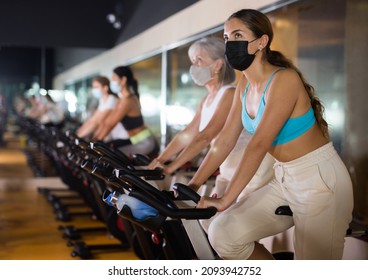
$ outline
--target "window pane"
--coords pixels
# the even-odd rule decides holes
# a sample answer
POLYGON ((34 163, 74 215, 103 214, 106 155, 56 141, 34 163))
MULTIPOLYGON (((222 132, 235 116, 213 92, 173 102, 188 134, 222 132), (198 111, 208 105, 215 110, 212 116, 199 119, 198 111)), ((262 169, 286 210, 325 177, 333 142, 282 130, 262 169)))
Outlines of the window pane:
POLYGON ((274 41, 271 47, 284 53, 287 57, 291 59, 301 71, 306 80, 315 88, 316 96, 320 98, 325 107, 325 117, 329 125, 331 138, 334 143, 337 150, 341 154, 341 147, 343 138, 345 117, 344 109, 345 105, 344 100, 345 77, 344 68, 344 44, 345 4, 345 0, 329 0, 323 1, 312 0, 308 1, 302 1, 270 13, 268 15, 272 22, 274 30, 274 41))
POLYGON ((191 43, 185 45, 172 50, 168 52, 168 91, 167 114, 167 141, 170 141, 175 134, 183 129, 193 118, 200 101, 206 93, 206 88, 195 85, 190 76, 189 71, 191 63, 188 54, 188 49, 191 43))
POLYGON ((137 63, 131 65, 133 71, 136 78, 138 82, 139 88, 140 100, 142 108, 142 113, 144 117, 145 123, 151 130, 159 141, 161 132, 160 127, 160 120, 161 76, 161 54, 160 54, 141 61, 137 63))

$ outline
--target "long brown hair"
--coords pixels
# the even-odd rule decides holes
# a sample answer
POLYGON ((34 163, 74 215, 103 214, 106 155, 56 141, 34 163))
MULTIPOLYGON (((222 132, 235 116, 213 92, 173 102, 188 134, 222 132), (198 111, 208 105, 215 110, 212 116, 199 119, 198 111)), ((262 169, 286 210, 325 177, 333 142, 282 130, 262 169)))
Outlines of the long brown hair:
POLYGON ((136 95, 138 98, 140 97, 138 89, 138 82, 135 78, 132 69, 128 66, 119 66, 115 68, 114 67, 113 71, 115 74, 119 76, 119 78, 126 77, 127 81, 127 87, 129 90, 130 94, 136 95))
POLYGON ((240 20, 252 31, 256 38, 258 38, 265 34, 268 35, 269 39, 268 43, 265 49, 265 55, 266 59, 270 64, 281 67, 290 68, 296 71, 300 78, 303 83, 304 87, 308 94, 311 101, 311 105, 314 111, 315 116, 318 124, 322 131, 323 135, 327 138, 329 138, 328 125, 326 121, 323 116, 324 114, 324 107, 321 102, 319 98, 315 96, 315 91, 313 87, 307 82, 298 68, 288 59, 279 51, 271 50, 270 47, 273 37, 273 32, 272 25, 270 21, 266 15, 256 10, 248 9, 243 9, 236 12, 229 17, 228 20, 236 18, 240 20))
POLYGON ((110 81, 107 77, 103 76, 95 76, 93 80, 99 83, 103 86, 107 86, 108 88, 108 93, 114 95, 116 95, 111 91, 110 86, 110 81))

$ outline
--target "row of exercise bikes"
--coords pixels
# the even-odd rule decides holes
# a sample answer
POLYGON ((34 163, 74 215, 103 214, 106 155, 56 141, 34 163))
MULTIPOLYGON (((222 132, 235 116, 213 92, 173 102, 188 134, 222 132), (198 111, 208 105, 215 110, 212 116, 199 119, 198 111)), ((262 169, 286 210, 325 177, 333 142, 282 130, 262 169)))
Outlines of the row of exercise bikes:
MULTIPOLYGON (((45 154, 56 170, 57 174, 68 188, 59 189, 43 187, 37 189, 45 196, 52 206, 57 220, 64 222, 72 221, 74 217, 83 215, 102 222, 104 226, 85 228, 79 228, 71 225, 58 227, 67 242, 67 246, 72 247, 71 256, 83 259, 94 259, 94 254, 102 251, 123 250, 133 250, 138 258, 147 260, 162 259, 215 259, 216 255, 209 244, 198 220, 207 219, 216 214, 216 209, 212 207, 205 209, 196 208, 196 204, 201 197, 184 184, 176 183, 169 187, 167 179, 160 169, 150 170, 145 168, 151 160, 145 155, 137 154, 130 158, 118 150, 102 142, 88 142, 78 137, 69 130, 65 131, 51 126, 45 126, 28 119, 22 119, 19 123, 23 132, 27 135, 29 141, 33 141, 41 152, 45 154), (119 244, 109 244, 88 245, 83 240, 83 234, 101 234, 106 232, 118 240, 119 244), (74 211, 79 205, 88 211, 74 211)), ((187 166, 180 170, 185 176, 193 171, 192 167, 187 166)))
MULTIPOLYGON (((19 124, 29 140, 34 142, 42 153, 46 155, 60 178, 68 188, 59 189, 43 187, 37 189, 45 196, 52 206, 58 221, 70 222, 75 216, 86 215, 102 222, 104 226, 81 228, 69 225, 59 226, 63 238, 67 239, 67 246, 72 247, 71 256, 83 259, 93 259, 95 253, 103 251, 116 251, 133 250, 138 258, 146 260, 179 260, 202 259, 210 260, 219 258, 208 242, 206 234, 202 229, 199 220, 209 219, 216 214, 217 210, 213 207, 205 208, 195 208, 201 196, 184 184, 168 179, 160 169, 150 170, 146 168, 151 159, 144 155, 138 154, 129 157, 120 151, 103 142, 88 142, 78 137, 70 130, 65 131, 57 127, 40 125, 29 119, 20 119, 19 124), (118 244, 108 244, 88 245, 83 240, 83 234, 100 234, 106 232, 118 240, 118 244), (84 212, 71 210, 79 206, 87 206, 88 211, 84 212)), ((185 166, 177 171, 177 176, 189 176, 195 172, 195 168, 191 166, 185 166)), ((289 207, 282 205, 274 211, 276 215, 293 215, 289 207)), ((293 252, 279 252, 274 255, 276 259, 293 259, 293 252)), ((367 231, 349 229, 346 236, 367 236, 367 231)), ((214 176, 209 181, 206 188, 211 188, 214 184, 214 176)))

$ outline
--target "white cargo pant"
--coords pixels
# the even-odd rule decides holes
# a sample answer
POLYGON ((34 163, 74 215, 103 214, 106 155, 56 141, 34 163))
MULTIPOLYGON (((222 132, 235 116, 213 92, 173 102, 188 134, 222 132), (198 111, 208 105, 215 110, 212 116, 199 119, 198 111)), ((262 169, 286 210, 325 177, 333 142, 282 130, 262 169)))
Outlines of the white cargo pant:
MULTIPOLYGON (((215 185, 214 188, 207 192, 211 197, 214 193, 218 197, 222 197, 239 165, 242 158, 243 153, 251 137, 246 131, 243 131, 238 140, 235 146, 232 151, 221 165, 219 170, 221 174, 216 177, 215 185)), ((274 178, 273 166, 275 162, 275 160, 271 155, 267 153, 256 173, 241 194, 239 195, 238 200, 242 198, 243 196, 252 192, 265 185, 274 178)), ((208 228, 210 224, 220 213, 218 213, 210 219, 204 220, 200 220, 200 223, 205 231, 208 232, 208 228)))
POLYGON ((254 242, 263 238, 282 232, 295 225, 294 238, 295 259, 342 259, 345 235, 352 218, 353 203, 352 184, 348 171, 330 142, 322 147, 298 159, 286 163, 276 162, 274 166, 275 178, 263 187, 245 196, 239 201, 226 210, 220 213, 211 223, 208 230, 209 239, 213 247, 223 259, 247 259, 252 254, 254 247, 254 242), (293 217, 275 215, 276 208, 282 205, 289 205, 293 212, 293 217))
MULTIPOLYGON (((243 197, 253 192, 262 187, 272 180, 274 177, 273 167, 275 160, 271 155, 267 153, 256 173, 246 187, 239 196, 237 200, 238 201, 243 197)), ((231 165, 221 166, 220 171, 220 175, 217 176, 215 186, 211 192, 210 197, 214 194, 218 197, 222 197, 224 193, 230 182, 230 181, 236 170, 240 161, 241 156, 237 156, 240 158, 237 160, 232 160, 230 159, 231 165)), ((200 224, 201 224, 204 231, 208 233, 208 228, 210 224, 220 213, 218 213, 210 219, 204 220, 200 220, 200 224)))

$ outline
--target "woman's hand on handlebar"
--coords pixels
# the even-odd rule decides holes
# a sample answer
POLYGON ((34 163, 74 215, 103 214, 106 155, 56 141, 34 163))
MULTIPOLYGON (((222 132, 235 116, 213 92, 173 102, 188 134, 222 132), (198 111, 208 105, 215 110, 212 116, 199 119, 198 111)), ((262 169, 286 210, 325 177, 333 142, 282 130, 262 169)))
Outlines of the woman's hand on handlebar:
POLYGON ((154 170, 152 169, 159 168, 164 169, 164 165, 160 163, 160 161, 156 158, 154 159, 153 159, 149 165, 148 164, 147 169, 154 170))
POLYGON ((151 162, 147 167, 147 169, 153 170, 156 169, 161 169, 163 174, 168 175, 167 170, 166 172, 167 168, 167 165, 163 164, 156 158, 151 161, 151 162))
POLYGON ((212 197, 208 197, 202 196, 198 204, 197 203, 197 208, 203 208, 214 207, 216 208, 218 212, 224 211, 227 207, 225 203, 222 198, 212 197))

